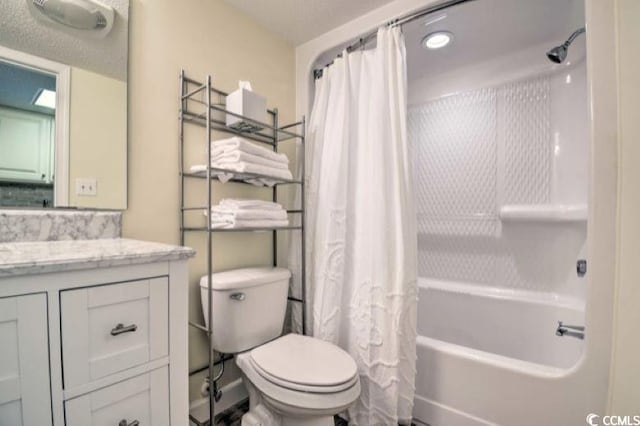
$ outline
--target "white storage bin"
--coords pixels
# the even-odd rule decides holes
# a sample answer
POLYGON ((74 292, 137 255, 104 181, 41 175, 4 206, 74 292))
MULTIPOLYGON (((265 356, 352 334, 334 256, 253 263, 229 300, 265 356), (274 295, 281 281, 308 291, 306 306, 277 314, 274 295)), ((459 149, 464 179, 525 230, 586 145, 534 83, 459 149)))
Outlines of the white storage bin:
MULTIPOLYGON (((226 97, 226 110, 238 114, 264 124, 267 120, 267 113, 266 98, 244 88, 240 88, 233 92, 226 97)), ((226 120, 227 126, 240 131, 251 132, 256 132, 264 128, 251 121, 246 121, 239 117, 227 113, 226 120)))

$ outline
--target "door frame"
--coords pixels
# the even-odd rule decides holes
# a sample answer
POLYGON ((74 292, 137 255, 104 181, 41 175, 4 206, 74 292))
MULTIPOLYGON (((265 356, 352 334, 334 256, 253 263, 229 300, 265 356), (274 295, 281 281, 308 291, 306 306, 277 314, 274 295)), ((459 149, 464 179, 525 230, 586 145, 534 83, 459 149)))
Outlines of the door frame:
POLYGON ((39 57, 34 55, 0 46, 0 61, 6 62, 52 75, 56 77, 56 101, 54 155, 54 207, 65 207, 69 205, 69 124, 71 67, 67 65, 39 57))

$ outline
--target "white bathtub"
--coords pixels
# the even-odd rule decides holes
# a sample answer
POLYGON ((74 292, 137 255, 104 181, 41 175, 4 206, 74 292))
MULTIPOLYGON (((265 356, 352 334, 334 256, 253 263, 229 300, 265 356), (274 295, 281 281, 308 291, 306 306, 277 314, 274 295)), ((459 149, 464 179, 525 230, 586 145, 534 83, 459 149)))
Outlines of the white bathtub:
POLYGON ((416 419, 434 426, 450 426, 492 424, 496 408, 507 402, 509 395, 508 385, 527 377, 541 377, 553 380, 563 376, 581 359, 584 340, 566 336, 558 337, 555 333, 558 321, 573 325, 584 325, 584 307, 581 302, 548 294, 431 280, 420 278, 419 283, 416 395, 414 414, 416 419))

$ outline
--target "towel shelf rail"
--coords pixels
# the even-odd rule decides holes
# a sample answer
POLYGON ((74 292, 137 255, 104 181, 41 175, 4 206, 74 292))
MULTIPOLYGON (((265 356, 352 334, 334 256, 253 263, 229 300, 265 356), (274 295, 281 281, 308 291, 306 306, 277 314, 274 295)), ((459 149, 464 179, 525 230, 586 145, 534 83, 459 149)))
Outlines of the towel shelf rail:
POLYGON ((187 227, 181 228, 182 231, 187 232, 209 232, 213 233, 224 232, 267 232, 285 230, 303 230, 302 226, 296 226, 274 227, 261 227, 229 228, 214 228, 210 230, 205 226, 201 227, 187 227))
MULTIPOLYGON (((229 181, 236 183, 241 183, 252 184, 244 180, 251 179, 268 179, 274 181, 276 185, 286 185, 291 184, 304 185, 303 180, 291 179, 283 179, 261 174, 245 172, 235 172, 237 171, 211 167, 211 179, 218 180, 220 178, 212 173, 226 173, 233 174, 233 176, 229 181)), ((206 171, 201 172, 183 172, 182 176, 189 178, 207 179, 206 171)))
MULTIPOLYGON (((222 107, 217 105, 212 105, 211 109, 222 114, 229 115, 240 118, 263 128, 277 132, 276 139, 262 131, 254 132, 248 132, 240 130, 227 126, 225 121, 210 117, 210 121, 214 126, 213 130, 221 131, 244 136, 242 137, 252 138, 256 141, 268 144, 276 144, 280 142, 296 138, 299 139, 303 137, 300 134, 287 130, 293 127, 301 126, 300 122, 290 124, 276 129, 272 126, 229 111, 222 107)), ((192 120, 197 124, 206 125, 206 110, 202 112, 197 113, 186 107, 182 112, 186 120, 192 120)), ((198 104, 204 104, 200 101, 191 99, 198 104)))

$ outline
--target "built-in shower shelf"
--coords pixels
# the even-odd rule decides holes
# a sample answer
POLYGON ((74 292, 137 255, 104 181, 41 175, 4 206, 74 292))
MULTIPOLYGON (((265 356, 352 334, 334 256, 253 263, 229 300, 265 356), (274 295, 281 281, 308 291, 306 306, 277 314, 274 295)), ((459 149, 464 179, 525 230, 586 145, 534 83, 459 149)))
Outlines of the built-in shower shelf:
POLYGON ((504 222, 582 222, 587 220, 587 206, 584 204, 542 204, 536 205, 514 204, 512 205, 505 205, 500 208, 499 217, 504 222))

